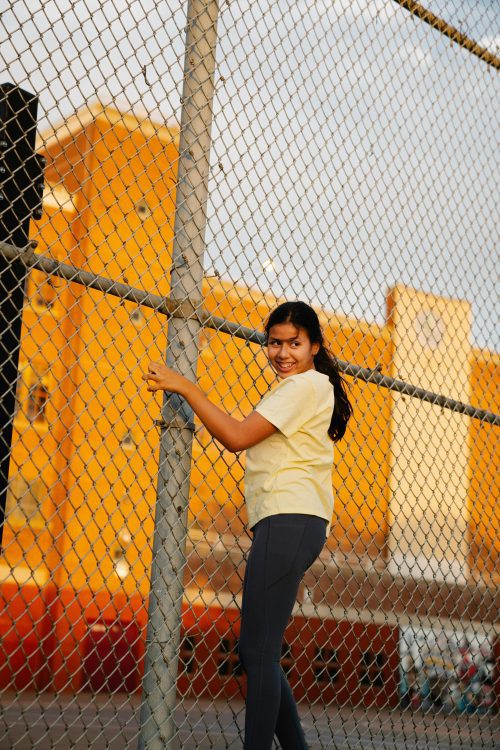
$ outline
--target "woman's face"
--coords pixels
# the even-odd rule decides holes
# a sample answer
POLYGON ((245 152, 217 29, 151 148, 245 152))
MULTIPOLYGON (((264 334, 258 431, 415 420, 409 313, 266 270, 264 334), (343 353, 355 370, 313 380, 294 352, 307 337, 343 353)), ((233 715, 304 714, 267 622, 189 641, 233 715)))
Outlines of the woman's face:
POLYGON ((314 355, 319 351, 319 343, 312 344, 305 329, 298 327, 291 323, 282 323, 271 326, 268 336, 268 358, 278 377, 283 378, 301 373, 314 368, 314 355))

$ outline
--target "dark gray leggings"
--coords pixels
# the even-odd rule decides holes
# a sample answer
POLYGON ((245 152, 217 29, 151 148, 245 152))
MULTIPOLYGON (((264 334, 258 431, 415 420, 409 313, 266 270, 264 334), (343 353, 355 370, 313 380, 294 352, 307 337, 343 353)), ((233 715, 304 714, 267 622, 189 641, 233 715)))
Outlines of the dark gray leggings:
POLYGON ((265 518, 256 524, 253 530, 254 535, 246 567, 243 591, 241 629, 239 644, 239 656, 247 677, 247 688, 244 750, 271 750, 275 733, 283 750, 307 750, 304 734, 300 723, 296 705, 287 680, 280 666, 281 651, 284 632, 292 611, 302 576, 318 556, 325 542, 326 521, 316 516, 300 514, 280 514, 265 518))

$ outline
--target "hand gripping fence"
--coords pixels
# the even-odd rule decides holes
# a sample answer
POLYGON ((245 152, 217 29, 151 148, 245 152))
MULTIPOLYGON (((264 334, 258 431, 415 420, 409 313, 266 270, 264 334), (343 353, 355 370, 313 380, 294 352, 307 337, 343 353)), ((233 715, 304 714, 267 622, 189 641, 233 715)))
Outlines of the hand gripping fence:
MULTIPOLYGON (((46 158, 43 208, 24 247, 9 234, 9 206, 0 205, 0 283, 2 287, 2 451, 5 515, 0 573, 0 748, 241 748, 243 739, 245 680, 237 654, 242 579, 249 545, 243 496, 244 457, 221 449, 178 396, 165 397, 161 410, 140 381, 149 360, 164 360, 199 385, 210 398, 239 419, 248 414, 275 381, 263 351, 265 317, 277 302, 301 297, 314 305, 349 387, 355 415, 335 452, 335 512, 326 548, 304 578, 283 644, 282 666, 295 693, 310 748, 491 748, 498 729, 498 382, 499 362, 493 279, 498 242, 497 131, 498 10, 494 3, 430 4, 391 0, 302 3, 191 0, 185 3, 141 1, 45 2, 35 10, 16 0, 2 17, 4 82, 39 96, 38 159, 46 158)), ((2 107, 2 194, 33 202, 29 178, 12 156, 19 145, 11 114, 2 107)))

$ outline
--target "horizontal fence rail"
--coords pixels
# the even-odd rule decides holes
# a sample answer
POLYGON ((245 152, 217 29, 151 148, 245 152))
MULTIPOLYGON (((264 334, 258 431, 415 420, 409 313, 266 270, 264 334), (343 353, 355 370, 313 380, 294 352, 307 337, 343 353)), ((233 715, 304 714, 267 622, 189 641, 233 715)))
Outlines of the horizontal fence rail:
MULTIPOLYGON (((251 342, 264 345, 267 339, 264 334, 213 315, 182 300, 163 298, 149 294, 140 290, 70 266, 36 254, 31 246, 20 248, 0 242, 0 253, 10 260, 21 260, 28 268, 37 268, 49 274, 53 274, 65 279, 150 308, 168 317, 195 320, 205 327, 251 342)), ((339 368, 343 373, 358 379, 435 405, 497 426, 500 426, 500 415, 427 390, 383 374, 377 369, 369 369, 355 364, 337 360, 339 368)))
MULTIPOLYGON (((429 25, 445 36, 485 62, 490 65, 496 70, 500 69, 500 57, 479 44, 462 31, 451 25, 415 0, 392 0, 415 16, 429 25)), ((466 19, 463 23, 467 24, 466 19)))

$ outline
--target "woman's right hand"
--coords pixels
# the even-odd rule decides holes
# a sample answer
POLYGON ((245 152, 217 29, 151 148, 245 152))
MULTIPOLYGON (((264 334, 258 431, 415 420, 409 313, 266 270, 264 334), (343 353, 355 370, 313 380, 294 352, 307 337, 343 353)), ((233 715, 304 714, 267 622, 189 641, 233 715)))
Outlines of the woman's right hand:
POLYGON ((148 366, 148 372, 142 375, 142 379, 149 382, 147 390, 151 392, 155 392, 161 390, 182 394, 186 387, 190 382, 183 376, 174 370, 168 367, 162 363, 149 361, 148 366))

